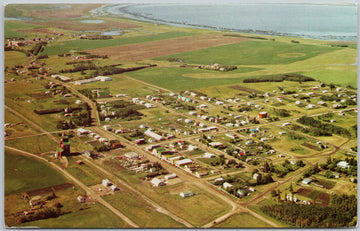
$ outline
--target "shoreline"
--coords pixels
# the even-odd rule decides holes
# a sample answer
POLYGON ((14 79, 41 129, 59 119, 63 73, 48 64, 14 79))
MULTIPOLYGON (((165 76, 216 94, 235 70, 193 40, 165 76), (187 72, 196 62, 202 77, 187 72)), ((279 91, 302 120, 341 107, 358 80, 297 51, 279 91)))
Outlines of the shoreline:
MULTIPOLYGON (((299 38, 306 39, 311 39, 329 41, 340 41, 357 42, 357 35, 346 36, 318 35, 297 34, 293 33, 288 33, 272 31, 261 30, 247 29, 239 29, 206 25, 188 23, 154 18, 145 14, 137 13, 127 10, 127 8, 136 6, 141 5, 155 5, 149 3, 143 4, 121 4, 107 5, 104 7, 98 8, 101 13, 106 14, 113 16, 121 16, 127 18, 131 20, 137 20, 148 23, 159 24, 171 26, 188 28, 213 30, 222 32, 226 32, 243 33, 255 35, 274 36, 279 36, 299 38)), ((241 5, 273 5, 270 3, 266 3, 262 4, 258 3, 247 3, 241 5)), ((291 4, 294 5, 309 5, 311 4, 291 3, 280 3, 278 4, 287 5, 291 4)), ((315 4, 310 5, 340 5, 338 4, 315 4)), ((163 5, 179 5, 179 4, 169 3, 167 4, 160 4, 163 5)), ((342 5, 353 5, 351 4, 339 4, 342 5)), ((193 5, 191 4, 180 4, 182 5, 193 5)))

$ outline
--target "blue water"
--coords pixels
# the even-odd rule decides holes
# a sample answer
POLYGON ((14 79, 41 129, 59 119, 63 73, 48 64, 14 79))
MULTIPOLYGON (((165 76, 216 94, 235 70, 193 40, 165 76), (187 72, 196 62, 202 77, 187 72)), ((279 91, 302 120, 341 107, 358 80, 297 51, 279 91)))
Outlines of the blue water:
POLYGON ((159 23, 159 22, 173 25, 235 31, 263 34, 284 35, 300 37, 333 40, 342 40, 357 41, 357 13, 355 5, 331 5, 299 4, 256 4, 208 5, 180 4, 143 4, 141 5, 116 5, 106 8, 107 13, 116 14, 120 14, 130 17, 159 23))

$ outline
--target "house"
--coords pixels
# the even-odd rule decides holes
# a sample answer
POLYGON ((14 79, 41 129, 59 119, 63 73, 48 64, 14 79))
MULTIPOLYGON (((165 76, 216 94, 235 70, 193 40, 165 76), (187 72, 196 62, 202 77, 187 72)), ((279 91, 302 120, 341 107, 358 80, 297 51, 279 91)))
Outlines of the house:
POLYGON ((142 139, 138 139, 134 141, 136 145, 137 144, 144 144, 145 143, 145 139, 141 138, 142 139))
POLYGON ((179 160, 174 162, 176 166, 180 166, 190 164, 192 163, 192 160, 190 159, 181 159, 183 160, 179 160))
POLYGON ((167 180, 176 178, 178 176, 174 173, 166 175, 165 176, 166 181, 167 180))
POLYGON ((243 197, 247 195, 248 194, 245 189, 239 189, 237 192, 237 194, 241 197, 243 197))
POLYGON ((235 139, 239 137, 235 134, 234 134, 227 133, 224 135, 231 139, 235 139))
POLYGON ((184 191, 186 192, 181 192, 179 195, 184 198, 194 196, 194 193, 190 191, 184 191))
POLYGON ((234 186, 229 183, 225 182, 224 181, 223 186, 224 189, 233 188, 233 187, 234 186))
POLYGON ((164 181, 157 178, 153 178, 151 181, 151 184, 155 187, 163 186, 167 184, 164 182, 164 181))
POLYGON ((80 194, 77 198, 77 200, 81 203, 82 203, 86 202, 86 198, 81 196, 80 194))
POLYGON ((116 185, 112 185, 111 187, 110 185, 111 190, 115 192, 115 191, 119 191, 120 190, 116 185))
POLYGON ((268 112, 260 112, 259 114, 259 118, 266 118, 268 114, 266 113, 268 112))
POLYGON ((40 204, 44 201, 41 199, 41 196, 35 196, 29 200, 29 205, 32 207, 40 204))
POLYGON ((256 180, 257 180, 257 179, 259 175, 258 173, 254 173, 253 175, 253 179, 256 180))
POLYGON ((200 177, 208 175, 208 172, 206 171, 202 171, 200 172, 196 172, 195 175, 200 178, 200 177))
POLYGON ((220 142, 212 142, 208 144, 210 145, 208 146, 214 147, 212 148, 216 148, 222 145, 224 145, 220 142))
POLYGON ((85 135, 90 133, 92 131, 88 130, 87 130, 83 128, 79 128, 77 131, 78 135, 85 135))
POLYGON ((134 152, 127 152, 129 153, 125 153, 125 157, 126 157, 130 159, 136 159, 140 156, 136 153, 134 152))
POLYGON ((198 149, 198 147, 191 144, 188 146, 188 150, 191 151, 193 151, 198 149))
POLYGON ((211 153, 205 152, 203 156, 203 158, 215 158, 215 155, 211 153))
POLYGON ((103 185, 107 187, 107 186, 111 186, 113 184, 107 179, 103 179, 102 182, 103 185))
POLYGON ((348 162, 344 161, 341 161, 337 163, 337 166, 343 169, 347 169, 351 167, 350 166, 348 162))
POLYGON ((312 180, 309 178, 305 178, 302 182, 302 184, 310 184, 312 180))
POLYGON ((223 182, 225 179, 222 177, 215 179, 215 182, 223 182))
POLYGON ((95 79, 97 81, 103 81, 101 82, 110 81, 113 80, 109 77, 103 76, 98 76, 92 79, 95 79))

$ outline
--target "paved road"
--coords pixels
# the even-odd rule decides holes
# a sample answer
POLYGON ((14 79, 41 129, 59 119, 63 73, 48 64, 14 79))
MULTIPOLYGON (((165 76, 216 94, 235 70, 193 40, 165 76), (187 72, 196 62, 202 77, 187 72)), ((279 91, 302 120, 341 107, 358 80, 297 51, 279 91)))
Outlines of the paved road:
POLYGON ((83 189, 85 190, 88 196, 92 198, 106 207, 123 220, 131 226, 136 228, 140 227, 137 224, 132 221, 122 213, 116 209, 107 202, 104 200, 97 194, 84 184, 78 180, 70 174, 54 163, 53 162, 49 162, 44 158, 34 154, 4 145, 6 149, 12 150, 21 154, 35 158, 44 162, 48 165, 55 169, 63 175, 78 185, 83 189))

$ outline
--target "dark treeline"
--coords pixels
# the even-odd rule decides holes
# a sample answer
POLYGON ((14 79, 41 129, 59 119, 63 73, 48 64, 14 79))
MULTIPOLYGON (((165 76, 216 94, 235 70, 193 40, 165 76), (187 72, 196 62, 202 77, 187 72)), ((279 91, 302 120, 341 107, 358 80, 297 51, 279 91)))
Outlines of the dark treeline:
POLYGON ((284 80, 288 81, 303 82, 312 81, 316 81, 313 78, 299 74, 294 73, 288 74, 272 75, 255 78, 248 78, 243 80, 244 83, 261 82, 283 82, 284 80))
POLYGON ((356 221, 353 221, 353 219, 357 214, 357 199, 354 194, 350 196, 346 195, 334 195, 332 199, 332 205, 330 206, 303 205, 292 203, 262 206, 261 211, 275 218, 293 226, 305 228, 306 227, 324 227, 328 228, 343 227, 350 227, 356 225, 356 221))
POLYGON ((346 129, 335 125, 323 123, 310 117, 303 116, 296 121, 300 123, 311 127, 310 132, 311 133, 316 136, 329 135, 331 136, 333 133, 342 136, 347 137, 351 137, 351 133, 346 129))

